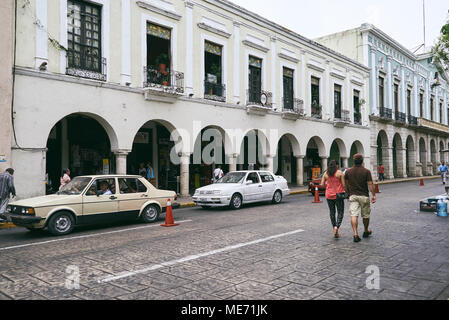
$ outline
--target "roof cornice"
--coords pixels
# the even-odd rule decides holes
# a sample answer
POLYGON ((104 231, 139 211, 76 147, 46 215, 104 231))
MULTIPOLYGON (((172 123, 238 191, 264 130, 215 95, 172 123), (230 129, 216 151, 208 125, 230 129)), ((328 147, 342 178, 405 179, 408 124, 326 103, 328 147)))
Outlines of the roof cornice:
POLYGON ((259 25, 264 28, 269 29, 273 32, 284 36, 294 41, 299 41, 304 45, 321 52, 330 55, 339 60, 342 60, 354 66, 367 72, 371 70, 364 65, 337 52, 321 44, 307 38, 276 23, 265 18, 257 14, 235 4, 227 0, 201 0, 210 4, 221 7, 221 8, 259 25))

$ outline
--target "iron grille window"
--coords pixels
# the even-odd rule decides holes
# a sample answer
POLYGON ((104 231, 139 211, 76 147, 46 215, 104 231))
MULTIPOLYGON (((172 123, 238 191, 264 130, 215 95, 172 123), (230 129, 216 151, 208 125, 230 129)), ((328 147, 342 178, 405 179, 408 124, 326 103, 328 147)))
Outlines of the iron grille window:
POLYGON ((420 117, 424 117, 424 97, 423 93, 420 93, 420 117))
POLYGON ((284 109, 288 109, 292 110, 294 107, 294 97, 293 80, 294 70, 283 67, 283 80, 284 102, 284 109))
POLYGON ((378 86, 379 94, 379 108, 382 109, 385 107, 384 104, 384 79, 381 77, 379 77, 379 82, 378 86))
POLYGON ((341 88, 343 88, 339 85, 335 84, 334 87, 334 117, 337 119, 341 119, 342 114, 341 101, 341 88))
POLYGON ((399 85, 395 84, 394 87, 394 111, 395 113, 399 111, 399 85))
POLYGON ((430 100, 430 117, 433 122, 434 119, 434 100, 432 97, 430 100))
POLYGON ((361 124, 361 120, 360 103, 360 92, 356 90, 354 90, 353 98, 354 110, 354 123, 359 124, 361 124))
POLYGON ((443 105, 444 104, 440 103, 439 109, 439 113, 440 119, 439 117, 440 123, 443 123, 443 105))
POLYGON ((410 115, 411 115, 412 111, 411 113, 411 90, 407 90, 407 114, 410 115))
POLYGON ((311 77, 311 88, 312 106, 311 104, 312 110, 311 109, 312 116, 317 116, 321 117, 320 96, 320 87, 319 82, 320 84, 320 79, 315 77, 311 77))
POLYGON ((262 59, 257 58, 250 55, 249 60, 249 102, 257 103, 261 103, 262 81, 261 75, 262 69, 262 59))
POLYGON ((82 1, 68 0, 68 10, 67 14, 68 20, 68 67, 77 69, 102 73, 102 67, 103 65, 101 47, 101 7, 82 1))

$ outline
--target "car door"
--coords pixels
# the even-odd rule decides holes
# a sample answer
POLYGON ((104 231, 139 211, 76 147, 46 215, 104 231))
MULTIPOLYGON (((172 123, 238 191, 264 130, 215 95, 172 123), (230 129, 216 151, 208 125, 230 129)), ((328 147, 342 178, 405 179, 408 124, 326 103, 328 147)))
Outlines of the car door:
POLYGON ((83 195, 83 213, 79 220, 79 224, 94 224, 98 223, 111 222, 117 220, 118 206, 118 202, 116 192, 116 178, 101 177, 93 180, 91 184, 83 195), (102 194, 103 192, 100 187, 106 183, 108 187, 108 190, 107 194, 102 194))
POLYGON ((265 200, 271 200, 273 197, 276 187, 275 179, 274 178, 272 174, 268 172, 261 172, 259 173, 262 183, 263 194, 262 199, 265 200))
POLYGON ((252 202, 260 200, 262 196, 262 185, 260 179, 260 178, 257 172, 250 172, 247 176, 244 183, 244 201, 248 202, 252 202), (247 184, 248 180, 249 181, 253 182, 251 184, 247 184))
POLYGON ((120 219, 126 220, 131 219, 137 219, 141 208, 149 198, 148 191, 147 187, 137 178, 118 178, 118 185, 119 189, 117 194, 120 219))

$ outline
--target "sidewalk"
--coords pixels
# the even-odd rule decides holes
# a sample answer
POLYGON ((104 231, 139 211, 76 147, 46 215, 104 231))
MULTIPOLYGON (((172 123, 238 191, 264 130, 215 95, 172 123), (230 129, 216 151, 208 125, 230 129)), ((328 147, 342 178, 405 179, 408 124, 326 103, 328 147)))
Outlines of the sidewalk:
MULTIPOLYGON (((380 185, 406 182, 415 181, 420 181, 421 178, 427 180, 439 179, 442 177, 438 176, 431 176, 421 177, 407 178, 393 179, 377 183, 380 185)), ((186 208, 195 206, 194 202, 192 201, 192 197, 178 197, 176 203, 178 203, 180 208, 186 208)), ((304 186, 302 187, 291 187, 290 190, 291 190, 290 195, 308 194, 308 186, 304 186)), ((15 228, 16 226, 11 223, 0 223, 0 230, 2 229, 15 228)))
MULTIPOLYGON (((438 175, 436 176, 416 177, 410 178, 406 178, 392 179, 381 182, 374 181, 380 185, 399 183, 405 182, 416 181, 420 181, 420 179, 429 180, 438 179, 442 178, 438 175)), ((192 201, 192 197, 178 197, 177 203, 179 203, 181 208, 190 207, 194 207, 195 205, 192 201)), ((308 186, 296 187, 297 186, 293 187, 290 187, 290 195, 294 195, 307 194, 309 193, 308 188, 308 186)))

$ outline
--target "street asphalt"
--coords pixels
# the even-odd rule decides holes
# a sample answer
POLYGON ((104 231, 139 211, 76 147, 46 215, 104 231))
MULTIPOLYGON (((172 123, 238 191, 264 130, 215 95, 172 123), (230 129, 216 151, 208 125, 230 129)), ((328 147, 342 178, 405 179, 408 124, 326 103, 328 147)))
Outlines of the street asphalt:
MULTIPOLYGON (((240 211, 221 209, 182 208, 174 211, 175 220, 181 225, 165 229, 159 225, 164 221, 148 225, 135 222, 78 228, 70 236, 52 237, 46 231, 33 233, 21 228, 0 230, 0 299, 47 299, 198 300, 289 300, 332 299, 412 300, 449 299, 449 219, 419 211, 419 199, 444 193, 444 189, 438 180, 430 180, 422 188, 417 181, 382 186, 372 213, 373 236, 358 243, 353 242, 347 202, 340 240, 334 240, 326 202, 315 204, 311 195, 296 195, 285 198, 282 204, 275 206, 268 203, 246 206, 240 211), (379 277, 374 277, 368 271, 379 270, 379 277)), ((363 232, 360 220, 359 231, 363 232)))

